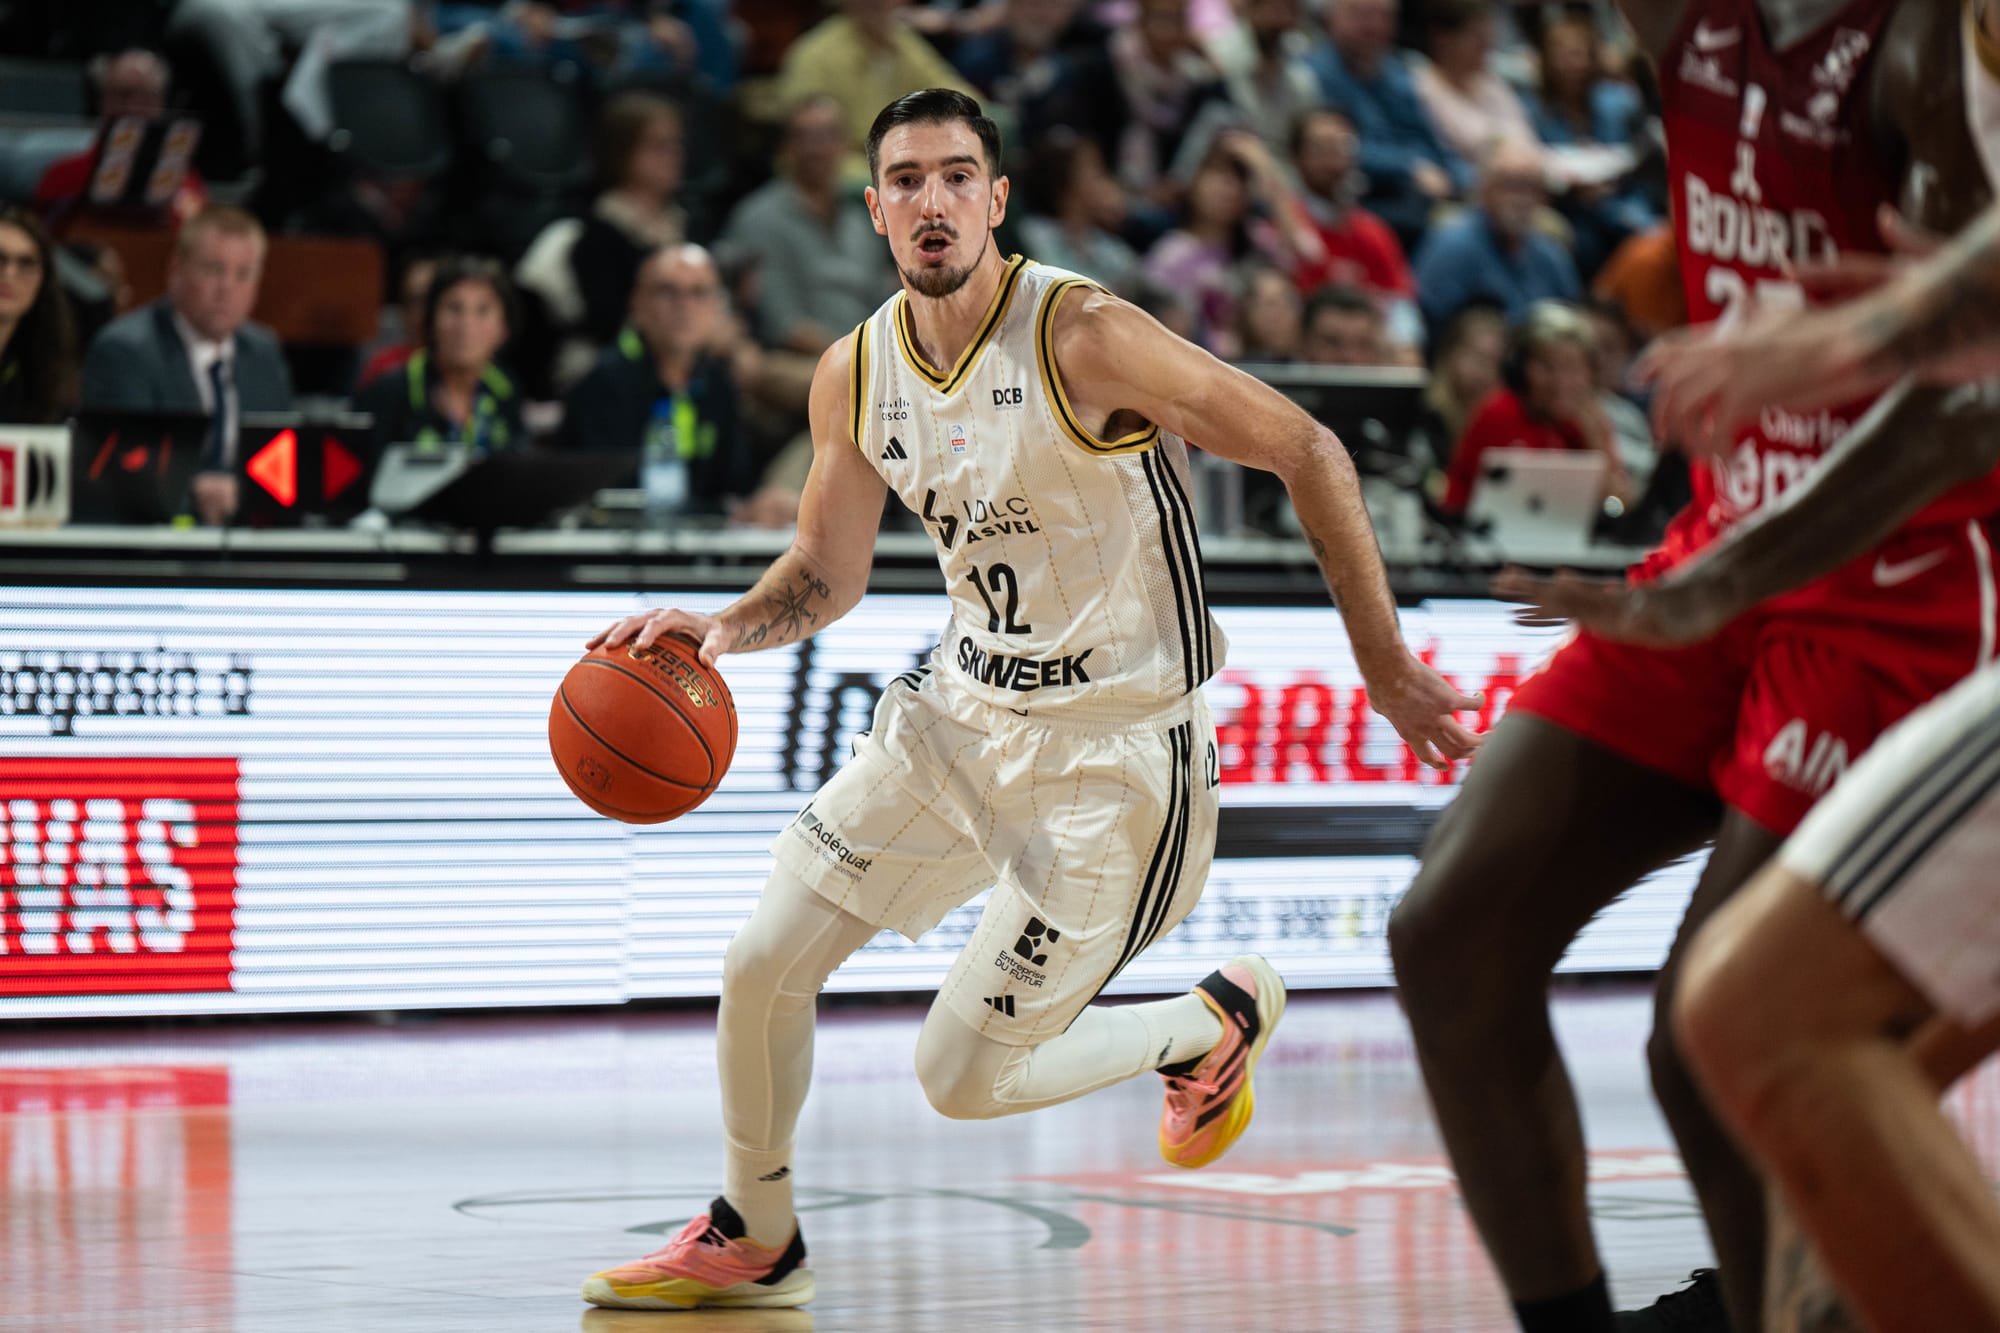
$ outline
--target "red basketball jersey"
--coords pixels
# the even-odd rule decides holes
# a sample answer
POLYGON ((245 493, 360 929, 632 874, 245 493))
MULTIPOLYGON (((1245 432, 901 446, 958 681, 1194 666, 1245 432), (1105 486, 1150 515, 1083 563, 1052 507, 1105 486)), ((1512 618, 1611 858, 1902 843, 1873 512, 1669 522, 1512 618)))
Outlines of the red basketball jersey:
MULTIPOLYGON (((1727 317, 1751 294, 1767 306, 1804 302, 1784 266, 1850 251, 1881 251, 1876 209, 1898 199, 1902 163, 1881 145, 1871 96, 1874 62, 1896 0, 1852 0, 1832 21, 1782 53, 1769 45, 1754 0, 1693 0, 1660 65, 1676 237, 1691 324, 1727 317)), ((1677 561, 1796 486, 1870 404, 1865 400, 1810 414, 1768 409, 1743 430, 1727 456, 1693 467, 1693 501, 1669 529, 1664 555, 1677 561)), ((1914 528, 2000 512, 2000 482, 1991 477, 1957 488, 1911 520, 1914 528)))

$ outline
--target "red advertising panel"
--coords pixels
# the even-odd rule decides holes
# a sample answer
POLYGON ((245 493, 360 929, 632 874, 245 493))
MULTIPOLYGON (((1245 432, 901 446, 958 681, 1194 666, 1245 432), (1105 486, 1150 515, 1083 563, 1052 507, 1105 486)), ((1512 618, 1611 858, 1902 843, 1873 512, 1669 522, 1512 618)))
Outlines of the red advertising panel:
POLYGON ((237 868, 238 764, 234 758, 65 758, 15 758, 0 763, 0 996, 229 991, 237 868))

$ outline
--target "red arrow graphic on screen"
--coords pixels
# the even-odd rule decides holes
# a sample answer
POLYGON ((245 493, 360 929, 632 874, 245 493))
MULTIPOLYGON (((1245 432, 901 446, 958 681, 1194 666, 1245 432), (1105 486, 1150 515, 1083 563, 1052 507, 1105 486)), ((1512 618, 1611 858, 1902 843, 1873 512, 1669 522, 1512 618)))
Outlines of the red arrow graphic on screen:
POLYGON ((331 501, 359 479, 363 470, 360 460, 334 437, 329 436, 323 439, 322 450, 323 490, 325 500, 331 501))
POLYGON ((292 430, 286 429, 279 432, 248 461, 245 471, 283 506, 292 508, 297 498, 297 438, 292 430))

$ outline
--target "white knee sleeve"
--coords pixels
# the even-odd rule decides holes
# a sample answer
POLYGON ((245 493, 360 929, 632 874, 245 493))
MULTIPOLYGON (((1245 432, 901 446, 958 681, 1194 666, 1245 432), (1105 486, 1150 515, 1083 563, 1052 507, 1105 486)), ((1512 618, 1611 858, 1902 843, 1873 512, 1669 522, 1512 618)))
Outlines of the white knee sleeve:
POLYGON ((1013 1081, 1011 1075, 1029 1056, 1034 1048, 1009 1046, 980 1034, 942 1005, 934 1008, 921 1029, 916 1052, 916 1072, 929 1102, 940 1114, 955 1120, 991 1119, 1018 1109, 1003 1100, 1001 1089, 1013 1081))
POLYGON ((724 962, 724 996, 762 994, 777 996, 779 1012, 795 1012, 810 1005, 834 970, 874 935, 877 928, 833 906, 792 873, 781 867, 775 868, 752 915, 727 946, 724 962))

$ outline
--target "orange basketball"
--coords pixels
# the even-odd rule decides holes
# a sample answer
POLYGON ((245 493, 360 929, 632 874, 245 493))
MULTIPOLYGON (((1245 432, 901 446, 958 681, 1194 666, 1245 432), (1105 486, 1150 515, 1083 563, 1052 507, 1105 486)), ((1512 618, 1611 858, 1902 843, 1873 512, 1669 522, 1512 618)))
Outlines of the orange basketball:
POLYGON ((697 807, 716 789, 732 760, 738 733, 736 708, 722 677, 700 662, 692 641, 670 635, 642 650, 628 646, 595 648, 570 669, 553 699, 549 721, 549 743, 557 768, 573 793, 596 812, 627 823, 650 824, 673 819, 697 807))

